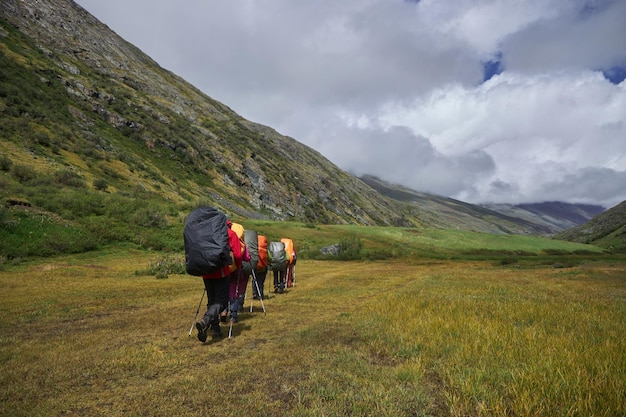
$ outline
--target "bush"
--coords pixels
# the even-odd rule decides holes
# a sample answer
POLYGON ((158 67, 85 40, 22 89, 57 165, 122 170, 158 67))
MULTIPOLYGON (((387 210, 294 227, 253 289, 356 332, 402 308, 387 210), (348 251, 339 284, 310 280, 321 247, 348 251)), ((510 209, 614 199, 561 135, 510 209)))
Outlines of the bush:
POLYGON ((165 255, 164 257, 150 264, 145 272, 150 275, 155 275, 159 279, 163 279, 168 278, 169 274, 186 274, 186 267, 184 258, 179 256, 169 255, 165 255))
POLYGON ((26 182, 31 180, 36 177, 36 172, 32 167, 20 164, 16 164, 11 166, 11 173, 18 181, 22 182, 26 182))
POLYGON ((355 237, 347 237, 340 242, 339 246, 339 250, 338 254, 337 259, 344 260, 361 260, 361 251, 363 247, 363 243, 359 238, 355 237))
POLYGON ((99 178, 98 179, 94 179, 93 184, 94 188, 97 190, 102 191, 106 191, 108 187, 108 184, 106 180, 99 178))
POLYGON ((55 172, 54 177, 56 182, 62 185, 70 186, 76 188, 85 188, 86 184, 80 175, 73 171, 69 170, 60 170, 55 172))
POLYGON ((143 227, 162 228, 166 226, 167 222, 165 218, 162 213, 155 209, 150 207, 149 207, 139 209, 134 215, 133 218, 134 223, 138 225, 143 227))
POLYGON ((5 155, 1 155, 0 158, 0 170, 7 172, 10 171, 11 167, 13 163, 12 160, 5 155))
POLYGON ((512 257, 505 257, 500 260, 500 264, 503 266, 517 264, 518 262, 518 260, 516 258, 512 257))

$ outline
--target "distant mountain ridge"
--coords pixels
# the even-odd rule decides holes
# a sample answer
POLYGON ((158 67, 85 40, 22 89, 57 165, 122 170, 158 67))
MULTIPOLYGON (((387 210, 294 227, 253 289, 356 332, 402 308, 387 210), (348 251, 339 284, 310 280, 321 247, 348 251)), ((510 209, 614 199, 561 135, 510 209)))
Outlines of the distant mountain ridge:
POLYGON ((458 224, 464 220, 473 224, 474 229, 492 233, 502 232, 541 235, 551 235, 582 224, 590 220, 606 210, 601 206, 595 205, 572 204, 561 202, 549 202, 530 204, 511 205, 507 204, 473 205, 449 198, 412 190, 402 186, 389 183, 376 177, 366 175, 361 177, 363 181, 382 194, 390 198, 417 206, 431 217, 433 222, 441 221, 451 225, 452 219, 444 220, 450 217, 454 217, 458 224))
POLYGON ((520 218, 536 224, 544 225, 549 231, 549 233, 557 233, 585 223, 589 221, 606 210, 604 207, 598 205, 576 204, 556 202, 529 203, 513 205, 507 204, 486 204, 482 206, 509 216, 520 218))
POLYGON ((417 191, 396 184, 392 184, 373 176, 364 175, 360 179, 382 194, 392 199, 406 203, 419 212, 419 217, 426 220, 427 224, 440 227, 450 227, 462 229, 470 227, 474 230, 489 233, 508 233, 542 235, 550 234, 553 230, 542 222, 532 221, 536 219, 526 219, 517 214, 505 213, 489 208, 471 204, 450 198, 417 191))

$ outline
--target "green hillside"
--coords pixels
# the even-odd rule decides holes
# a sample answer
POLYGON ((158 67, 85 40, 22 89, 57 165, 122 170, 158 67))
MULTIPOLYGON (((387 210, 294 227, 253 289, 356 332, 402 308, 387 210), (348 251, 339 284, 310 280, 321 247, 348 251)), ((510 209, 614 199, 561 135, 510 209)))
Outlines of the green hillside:
POLYGON ((3 197, 30 200, 32 192, 16 191, 21 187, 31 187, 36 176, 61 187, 73 186, 88 194, 97 191, 128 197, 139 191, 173 204, 193 204, 207 200, 226 210, 249 217, 280 220, 295 219, 325 223, 386 224, 413 224, 415 219, 405 219, 400 209, 354 177, 340 170, 317 152, 267 127, 245 120, 226 106, 210 98, 174 74, 164 69, 71 1, 29 1, 4 1, 0 7, 2 34, 0 44, 2 75, 0 82, 0 105, 2 168, 11 191, 3 197))
POLYGON ((612 252, 619 253, 626 253, 626 201, 597 216, 590 221, 586 223, 563 232, 555 236, 558 240, 559 239, 596 245, 612 252))

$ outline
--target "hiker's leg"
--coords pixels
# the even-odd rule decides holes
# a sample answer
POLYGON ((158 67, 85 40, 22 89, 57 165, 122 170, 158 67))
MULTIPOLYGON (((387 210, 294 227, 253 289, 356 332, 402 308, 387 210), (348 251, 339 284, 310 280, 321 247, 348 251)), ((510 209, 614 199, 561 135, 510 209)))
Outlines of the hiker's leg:
POLYGON ((277 270, 273 270, 273 274, 274 290, 275 292, 278 291, 279 287, 279 271, 277 270))
POLYGON ((267 273, 267 270, 263 270, 265 271, 256 272, 256 276, 258 288, 259 296, 262 299, 264 299, 264 285, 267 273))
POLYGON ((207 295, 207 309, 202 318, 196 323, 196 327, 198 331, 197 337, 201 342, 205 342, 207 337, 206 333, 210 325, 210 323, 219 313, 219 309, 216 309, 216 305, 214 304, 215 296, 215 292, 214 279, 203 279, 203 281, 207 295))
POLYGON ((210 318, 210 308, 213 303, 215 298, 214 281, 213 279, 202 279, 206 290, 207 296, 207 309, 202 318, 199 322, 200 326, 197 328, 207 329, 209 324, 210 318))
POLYGON ((230 284, 230 279, 229 276, 223 278, 213 279, 213 293, 214 295, 210 309, 210 314, 208 324, 212 337, 217 338, 221 336, 220 321, 220 312, 225 310, 227 308, 230 284))
POLYGON ((237 311, 242 311, 245 301, 245 295, 246 293, 249 280, 249 275, 242 271, 241 277, 238 283, 238 292, 237 292, 239 300, 239 310, 237 311))
POLYGON ((279 271, 279 292, 281 293, 284 291, 285 287, 285 271, 279 271))

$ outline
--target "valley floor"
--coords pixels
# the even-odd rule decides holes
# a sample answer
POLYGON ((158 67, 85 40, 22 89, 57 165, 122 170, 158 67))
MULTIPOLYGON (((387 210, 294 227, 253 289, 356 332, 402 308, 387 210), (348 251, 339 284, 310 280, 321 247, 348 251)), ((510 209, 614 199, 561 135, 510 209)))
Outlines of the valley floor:
POLYGON ((295 286, 280 295, 269 292, 264 314, 259 301, 248 300, 230 339, 200 343, 191 328, 203 287, 198 278, 178 274, 161 279, 139 273, 159 255, 138 252, 71 256, 0 270, 0 415, 23 416, 78 415, 196 416, 201 415, 240 416, 381 416, 549 416, 626 415, 626 340, 626 262, 598 261, 569 268, 556 268, 551 265, 500 265, 489 261, 360 262, 298 261, 295 286))

